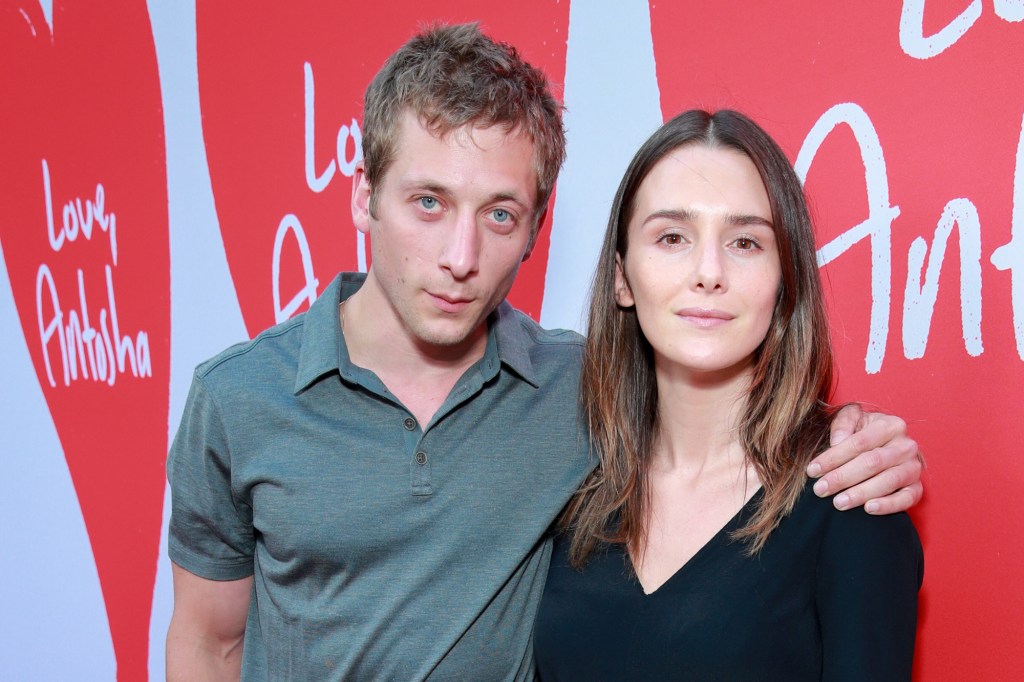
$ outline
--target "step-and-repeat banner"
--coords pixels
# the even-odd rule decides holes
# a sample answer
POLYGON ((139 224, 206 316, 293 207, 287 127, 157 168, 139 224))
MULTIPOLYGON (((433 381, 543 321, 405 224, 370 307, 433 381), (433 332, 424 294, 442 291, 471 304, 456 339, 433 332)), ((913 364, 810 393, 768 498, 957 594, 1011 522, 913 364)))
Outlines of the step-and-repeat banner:
POLYGON ((7 679, 163 679, 163 641, 171 605, 164 464, 195 364, 228 345, 305 310, 338 270, 365 270, 369 251, 351 224, 348 202, 354 165, 361 159, 361 92, 387 55, 419 28, 434 21, 479 21, 489 34, 512 43, 547 73, 567 108, 569 156, 536 251, 519 276, 510 300, 545 325, 580 329, 586 292, 614 188, 632 152, 663 120, 684 109, 731 107, 749 113, 778 139, 805 179, 814 211, 840 369, 838 398, 859 400, 905 417, 929 462, 926 498, 912 513, 927 549, 916 672, 921 679, 1012 679, 1024 664, 1018 641, 1024 631, 1024 522, 1013 501, 1024 483, 1024 423, 1019 398, 1024 378, 1024 6, 1020 0, 907 0, 882 3, 588 2, 481 3, 464 0, 237 4, 2 0, 0 14, 0 350, 4 377, 0 406, 4 474, 0 478, 0 677, 7 679))

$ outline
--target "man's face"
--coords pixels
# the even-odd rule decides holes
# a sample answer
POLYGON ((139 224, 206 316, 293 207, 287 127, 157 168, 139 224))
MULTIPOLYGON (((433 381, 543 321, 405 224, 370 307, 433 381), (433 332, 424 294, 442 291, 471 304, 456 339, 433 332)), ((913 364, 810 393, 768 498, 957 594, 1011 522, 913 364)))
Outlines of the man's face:
POLYGON ((469 348, 486 333, 485 319, 508 294, 520 264, 527 254, 536 222, 537 179, 534 167, 532 142, 518 131, 508 135, 501 127, 457 129, 441 139, 422 127, 416 115, 406 111, 400 125, 395 158, 378 185, 371 189, 360 166, 353 188, 353 217, 357 228, 371 237, 372 262, 364 289, 381 301, 379 329, 404 335, 414 346, 426 349, 441 347, 458 352, 461 345, 469 348), (370 191, 375 195, 375 216, 369 213, 370 191))

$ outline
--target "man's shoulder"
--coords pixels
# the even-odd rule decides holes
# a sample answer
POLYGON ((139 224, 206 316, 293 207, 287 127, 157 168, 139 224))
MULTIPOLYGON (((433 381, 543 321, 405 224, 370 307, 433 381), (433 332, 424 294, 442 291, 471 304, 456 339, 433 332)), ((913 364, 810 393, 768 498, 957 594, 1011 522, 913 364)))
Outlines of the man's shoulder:
POLYGON ((277 373, 290 373, 290 380, 294 381, 294 372, 303 353, 303 342, 306 329, 309 329, 310 348, 306 351, 314 360, 335 357, 336 337, 339 333, 337 311, 341 294, 347 287, 350 292, 358 288, 365 276, 360 273, 339 273, 311 305, 309 309, 266 329, 250 340, 234 344, 196 367, 196 377, 202 380, 217 380, 240 376, 244 378, 261 377, 272 377, 277 373))
POLYGON ((232 345, 197 366, 195 372, 196 377, 206 382, 231 381, 232 378, 242 378, 250 381, 254 375, 265 375, 270 371, 286 366, 294 367, 297 362, 301 346, 306 313, 303 313, 266 329, 250 340, 240 342, 232 345))
POLYGON ((581 347, 585 344, 585 337, 573 330, 560 328, 545 328, 523 312, 513 308, 514 312, 522 327, 531 337, 534 342, 540 344, 563 345, 581 347))
POLYGON ((524 376, 532 377, 532 381, 544 383, 552 379, 562 379, 577 374, 581 365, 585 339, 575 331, 564 329, 546 329, 529 316, 506 303, 499 308, 499 339, 502 360, 519 369, 526 369, 524 376))
POLYGON ((520 332, 520 337, 530 344, 545 347, 549 346, 558 347, 563 347, 570 352, 581 350, 585 342, 585 338, 577 332, 569 329, 543 327, 530 316, 506 303, 498 310, 503 322, 514 326, 520 332))

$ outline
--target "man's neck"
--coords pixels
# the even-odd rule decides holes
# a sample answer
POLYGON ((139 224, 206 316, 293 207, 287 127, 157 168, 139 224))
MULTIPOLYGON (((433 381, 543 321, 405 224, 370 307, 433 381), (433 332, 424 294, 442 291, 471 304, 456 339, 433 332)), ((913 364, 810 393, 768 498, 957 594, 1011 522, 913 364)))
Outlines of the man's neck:
POLYGON ((447 346, 438 346, 410 340, 410 335, 397 322, 397 316, 380 310, 382 304, 373 300, 372 293, 361 289, 342 303, 339 314, 346 344, 351 362, 374 373, 414 416, 422 428, 427 425, 463 374, 485 354, 487 343, 487 329, 485 324, 462 344, 447 346))

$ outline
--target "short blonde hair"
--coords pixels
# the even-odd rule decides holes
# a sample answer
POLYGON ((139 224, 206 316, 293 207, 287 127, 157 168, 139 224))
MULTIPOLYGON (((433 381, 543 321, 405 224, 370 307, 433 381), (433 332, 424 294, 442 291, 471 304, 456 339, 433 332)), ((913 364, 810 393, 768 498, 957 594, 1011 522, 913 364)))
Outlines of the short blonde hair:
MULTIPOLYGON (((533 143, 537 188, 536 219, 546 206, 565 156, 565 138, 561 115, 562 107, 551 94, 544 73, 523 60, 513 46, 495 41, 481 33, 476 23, 432 27, 415 36, 388 58, 366 90, 364 105, 363 151, 366 175, 372 190, 383 178, 394 158, 401 119, 406 109, 415 112, 423 125, 435 135, 442 136, 464 126, 488 127, 498 125, 525 133, 533 143)), ((371 192, 370 211, 375 214, 376 202, 371 192)))

